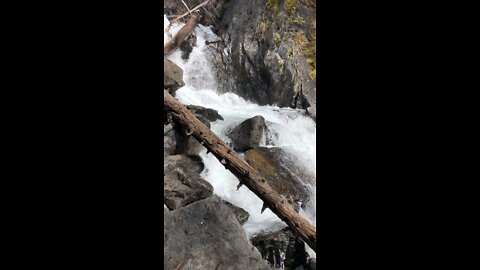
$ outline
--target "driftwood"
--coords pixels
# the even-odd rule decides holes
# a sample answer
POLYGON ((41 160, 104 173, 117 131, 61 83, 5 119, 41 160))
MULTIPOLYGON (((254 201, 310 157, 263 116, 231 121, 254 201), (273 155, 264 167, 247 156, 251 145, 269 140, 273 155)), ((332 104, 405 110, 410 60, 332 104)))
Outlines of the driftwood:
POLYGON ((164 55, 166 55, 170 54, 173 50, 181 45, 181 44, 191 33, 200 20, 200 16, 196 15, 192 15, 192 16, 189 20, 186 25, 182 27, 174 37, 168 42, 164 46, 164 55))
POLYGON ((243 160, 220 139, 216 135, 177 100, 164 89, 164 109, 170 112, 173 118, 183 125, 187 132, 187 135, 191 135, 203 145, 207 149, 207 153, 210 152, 229 170, 238 178, 240 182, 239 186, 244 185, 257 195, 264 203, 262 213, 266 206, 269 208, 293 230, 295 234, 302 238, 315 252, 316 250, 316 227, 311 224, 297 213, 292 206, 282 197, 274 191, 256 171, 247 163, 243 160))
MULTIPOLYGON (((184 4, 187 8, 188 11, 185 13, 181 15, 177 16, 176 17, 175 19, 171 21, 171 23, 175 22, 188 15, 195 11, 201 7, 207 4, 211 0, 207 0, 202 3, 196 6, 192 9, 191 10, 187 7, 185 3, 184 4)), ((168 16, 166 17, 170 17, 172 16, 168 16)))

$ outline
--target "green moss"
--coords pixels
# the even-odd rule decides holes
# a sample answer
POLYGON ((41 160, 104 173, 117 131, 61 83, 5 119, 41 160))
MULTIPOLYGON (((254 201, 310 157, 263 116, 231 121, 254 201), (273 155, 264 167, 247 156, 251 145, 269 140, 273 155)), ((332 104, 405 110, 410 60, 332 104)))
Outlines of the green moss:
POLYGON ((281 39, 280 35, 277 31, 274 36, 274 37, 273 41, 274 45, 278 46, 280 44, 281 40, 281 39))
POLYGON ((288 55, 289 58, 293 56, 293 48, 291 48, 293 47, 289 48, 289 57, 288 55))
POLYGON ((280 72, 283 72, 285 68, 285 60, 281 59, 280 60, 279 58, 278 63, 280 67, 280 72))
POLYGON ((290 27, 292 24, 296 24, 303 25, 305 22, 304 18, 298 13, 297 8, 298 0, 286 0, 285 3, 285 10, 288 15, 288 17, 287 22, 290 27))
POLYGON ((296 46, 297 49, 304 53, 307 58, 307 64, 310 71, 309 74, 311 78, 315 80, 316 78, 316 36, 315 32, 310 33, 310 40, 308 40, 304 34, 297 32, 294 38, 294 42, 296 46))
POLYGON ((281 0, 268 0, 267 3, 267 7, 274 11, 274 12, 278 12, 279 8, 279 1, 281 0))

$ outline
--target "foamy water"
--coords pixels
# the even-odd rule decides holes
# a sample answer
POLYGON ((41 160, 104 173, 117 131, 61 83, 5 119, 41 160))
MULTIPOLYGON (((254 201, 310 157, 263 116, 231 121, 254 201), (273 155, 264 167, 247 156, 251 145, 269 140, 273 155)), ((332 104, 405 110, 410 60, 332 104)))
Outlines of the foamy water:
MULTIPOLYGON (((225 121, 217 120, 211 124, 211 130, 225 142, 231 141, 225 134, 228 129, 249 118, 259 115, 264 117, 270 130, 274 131, 279 136, 271 137, 267 146, 265 137, 261 146, 270 147, 281 147, 295 158, 298 166, 316 176, 316 123, 299 110, 288 108, 281 108, 274 106, 261 106, 247 101, 233 93, 218 94, 215 77, 208 55, 205 51, 205 40, 216 40, 216 36, 209 27, 198 25, 194 31, 197 37, 197 45, 192 51, 187 61, 181 59, 181 52, 177 50, 167 57, 184 70, 184 76, 185 86, 176 91, 176 98, 187 106, 191 104, 216 109, 225 121)), ((201 174, 214 188, 214 193, 220 197, 246 210, 250 215, 249 219, 243 226, 248 237, 262 231, 276 230, 288 226, 267 208, 261 215, 261 210, 263 203, 254 193, 244 186, 237 190, 239 180, 229 171, 211 154, 206 155, 206 150, 200 154, 205 164, 205 169, 201 174)), ((316 209, 315 204, 316 186, 310 186, 311 196, 310 201, 306 203, 305 208, 300 210, 300 214, 309 220, 312 224, 316 224, 316 209)), ((164 44, 168 41, 184 24, 175 24, 170 27, 169 34, 164 32, 164 44)), ((169 23, 165 15, 164 20, 164 30, 169 23)), ((315 256, 314 252, 307 247, 311 256, 315 256)))

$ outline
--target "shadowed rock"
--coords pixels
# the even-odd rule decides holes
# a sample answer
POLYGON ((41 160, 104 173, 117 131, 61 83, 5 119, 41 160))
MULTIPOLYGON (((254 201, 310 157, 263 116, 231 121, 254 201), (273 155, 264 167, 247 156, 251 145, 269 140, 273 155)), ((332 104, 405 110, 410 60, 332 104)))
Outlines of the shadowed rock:
POLYGON ((266 129, 265 119, 261 116, 255 116, 255 117, 248 119, 241 123, 226 134, 232 139, 234 150, 243 152, 247 150, 259 147, 262 137, 266 129))
POLYGON ((178 269, 201 270, 225 269, 248 270, 270 270, 269 266, 258 251, 246 237, 245 233, 232 211, 221 199, 214 195, 206 199, 201 200, 176 210, 165 213, 164 218, 164 269, 178 269))
POLYGON ((305 245, 303 241, 294 235, 292 231, 288 228, 275 232, 262 233, 256 236, 251 240, 253 245, 257 247, 263 258, 267 260, 270 265, 275 269, 293 270, 300 266, 306 265, 308 255, 305 250, 305 245))

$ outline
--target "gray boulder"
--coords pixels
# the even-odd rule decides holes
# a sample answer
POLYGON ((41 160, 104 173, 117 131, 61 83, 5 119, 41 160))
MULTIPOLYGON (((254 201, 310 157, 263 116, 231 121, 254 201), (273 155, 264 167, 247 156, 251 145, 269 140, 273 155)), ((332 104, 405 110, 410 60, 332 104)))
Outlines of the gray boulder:
POLYGON ((206 108, 201 106, 193 105, 188 105, 187 108, 188 109, 198 117, 201 116, 211 122, 213 122, 217 120, 224 120, 222 116, 217 112, 219 111, 210 108, 206 108))
POLYGON ((228 132, 227 135, 232 139, 233 145, 234 150, 242 152, 251 149, 259 147, 259 145, 266 129, 265 119, 261 116, 256 116, 246 120, 228 132))
POLYGON ((204 168, 204 164, 201 157, 197 155, 172 155, 164 158, 164 172, 173 172, 177 168, 181 167, 184 171, 189 172, 197 173, 198 174, 202 172, 204 168))
POLYGON ((198 174, 190 172, 182 168, 177 168, 172 172, 166 172, 164 178, 164 204, 171 210, 180 208, 189 204, 208 197, 213 194, 213 188, 210 183, 209 183, 198 174))
POLYGON ((181 87, 185 85, 184 81, 183 80, 183 70, 174 63, 168 59, 164 57, 164 88, 168 88, 171 93, 181 87))
POLYGON ((176 210, 167 212, 164 216, 164 269, 210 270, 214 269, 235 270, 270 270, 269 266, 255 247, 249 242, 241 226, 230 208, 217 196, 213 195, 207 199, 201 200, 176 210))

